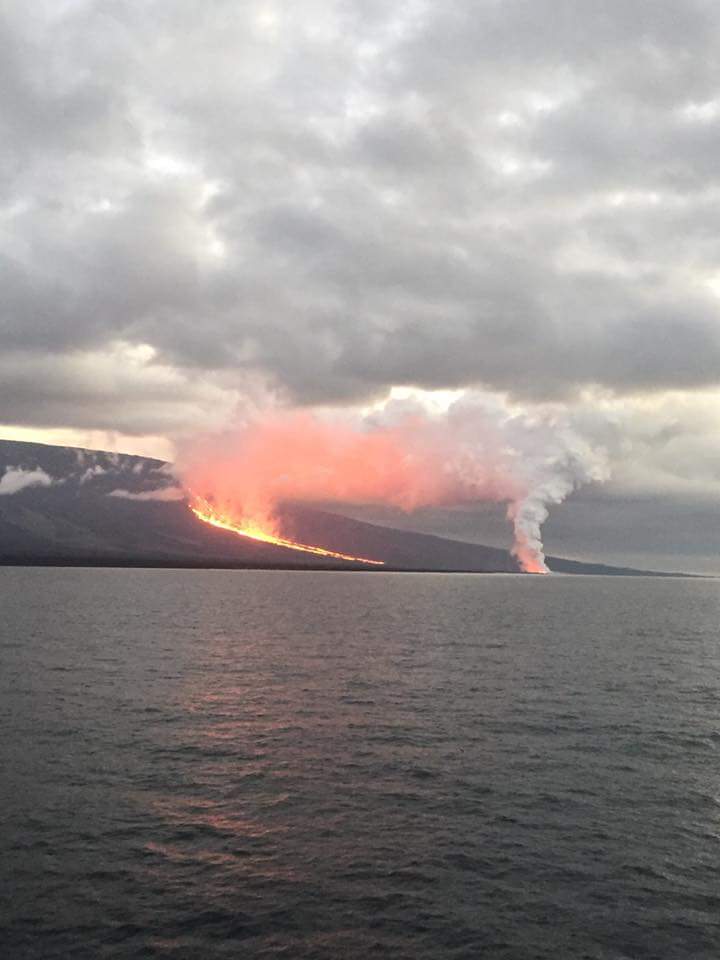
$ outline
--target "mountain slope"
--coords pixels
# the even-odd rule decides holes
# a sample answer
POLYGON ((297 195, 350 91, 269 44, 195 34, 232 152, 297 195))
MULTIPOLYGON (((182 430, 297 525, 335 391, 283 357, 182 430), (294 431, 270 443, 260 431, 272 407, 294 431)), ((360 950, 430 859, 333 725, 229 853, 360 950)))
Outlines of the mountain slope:
MULTIPOLYGON (((169 465, 159 460, 103 452, 0 440, 0 563, 116 564, 186 566, 249 566, 307 568, 351 568, 361 566, 254 541, 201 523, 182 500, 132 499, 150 494, 162 498, 174 485, 169 465)), ((284 531, 298 540, 341 552, 385 561, 389 569, 488 572, 519 572, 515 559, 504 550, 379 526, 303 507, 285 506, 281 512, 284 531)), ((549 557, 550 569, 571 573, 635 573, 639 572, 549 557)))

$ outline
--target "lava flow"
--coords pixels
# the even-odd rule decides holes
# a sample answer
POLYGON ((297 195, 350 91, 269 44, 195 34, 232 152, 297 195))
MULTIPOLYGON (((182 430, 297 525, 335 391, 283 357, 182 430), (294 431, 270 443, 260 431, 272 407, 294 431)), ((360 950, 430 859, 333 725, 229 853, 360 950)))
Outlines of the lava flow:
POLYGON ((335 559, 379 566, 384 565, 384 561, 355 556, 329 550, 318 546, 305 544, 286 538, 278 536, 267 530, 260 524, 250 521, 236 522, 230 517, 220 512, 206 500, 200 497, 195 497, 190 505, 190 509, 197 518, 210 525, 255 540, 280 546, 294 550, 335 559))

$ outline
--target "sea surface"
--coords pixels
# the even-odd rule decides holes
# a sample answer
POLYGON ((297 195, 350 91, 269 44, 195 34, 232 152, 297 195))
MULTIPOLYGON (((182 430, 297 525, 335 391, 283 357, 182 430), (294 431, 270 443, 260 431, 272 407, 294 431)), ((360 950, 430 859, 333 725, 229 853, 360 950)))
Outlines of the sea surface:
POLYGON ((714 958, 720 957, 720 583, 711 580, 300 572, 89 570, 1 568, 0 584, 0 955, 3 959, 138 958, 444 958, 714 958))

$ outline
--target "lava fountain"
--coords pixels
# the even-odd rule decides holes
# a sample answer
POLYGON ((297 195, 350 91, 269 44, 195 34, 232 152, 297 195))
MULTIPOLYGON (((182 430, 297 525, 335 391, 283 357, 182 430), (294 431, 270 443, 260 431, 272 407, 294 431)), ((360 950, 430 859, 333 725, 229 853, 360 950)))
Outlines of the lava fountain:
POLYGON ((333 559, 355 562, 376 566, 384 566, 384 561, 355 556, 323 548, 319 546, 306 544, 278 535, 269 528, 269 523, 257 520, 236 520, 229 514, 217 509, 208 501, 201 497, 194 497, 189 508, 198 519, 210 525, 250 539, 283 547, 302 552, 333 559))

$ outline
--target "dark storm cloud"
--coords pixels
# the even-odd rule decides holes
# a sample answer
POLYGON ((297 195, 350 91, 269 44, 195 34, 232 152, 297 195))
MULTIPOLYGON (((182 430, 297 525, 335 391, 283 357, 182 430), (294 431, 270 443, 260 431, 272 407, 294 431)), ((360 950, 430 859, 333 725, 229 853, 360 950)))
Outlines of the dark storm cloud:
MULTIPOLYGON (((17 359, 4 401, 15 423, 37 422, 36 364, 111 349, 119 342, 152 346, 155 364, 237 387, 259 372, 280 392, 299 402, 351 402, 381 395, 392 383, 449 388, 480 385, 532 400, 571 398, 590 384, 622 392, 715 386, 720 378, 719 304, 711 283, 718 268, 720 105, 717 86, 720 15, 715 4, 674 0, 635 3, 541 0, 388 4, 300 0, 296 4, 66 1, 4 6, 0 30, 0 198, 0 337, 17 359)), ((176 381, 139 380, 132 408, 145 430, 164 404, 178 403, 176 381), (157 381, 168 393, 159 404, 157 381)), ((60 379, 52 396, 72 420, 72 381, 60 379)))

